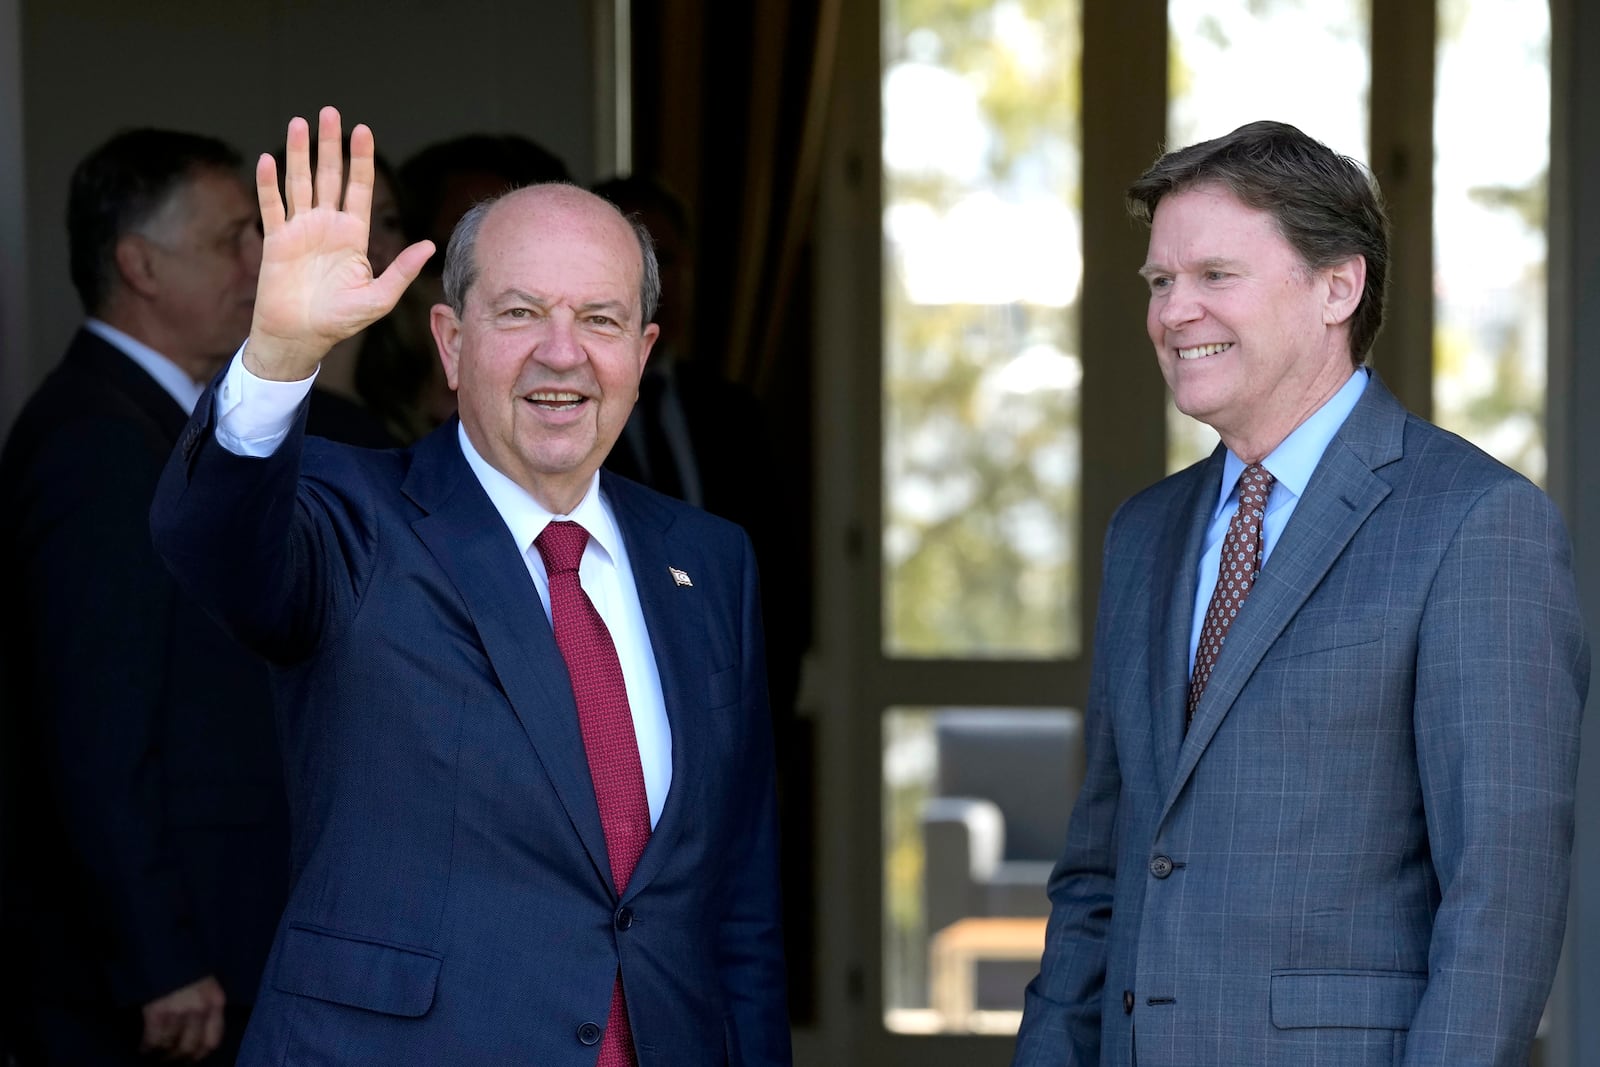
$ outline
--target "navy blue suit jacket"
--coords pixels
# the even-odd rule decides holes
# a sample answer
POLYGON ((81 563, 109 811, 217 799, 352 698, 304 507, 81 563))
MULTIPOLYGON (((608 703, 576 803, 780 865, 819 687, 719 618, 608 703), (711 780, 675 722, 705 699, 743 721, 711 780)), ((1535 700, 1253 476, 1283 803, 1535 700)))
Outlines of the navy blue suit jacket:
POLYGON ((614 892, 568 676, 521 552, 460 452, 455 419, 410 449, 378 452, 331 445, 296 431, 270 459, 240 459, 215 443, 208 394, 168 466, 153 513, 157 544, 182 581, 275 664, 293 829, 293 885, 246 1042, 244 1063, 480 1063, 591 1067, 619 966, 641 1066, 789 1063, 779 914, 773 762, 755 562, 740 528, 607 473, 601 483, 627 545, 672 727, 673 782, 653 836, 620 900, 614 892))

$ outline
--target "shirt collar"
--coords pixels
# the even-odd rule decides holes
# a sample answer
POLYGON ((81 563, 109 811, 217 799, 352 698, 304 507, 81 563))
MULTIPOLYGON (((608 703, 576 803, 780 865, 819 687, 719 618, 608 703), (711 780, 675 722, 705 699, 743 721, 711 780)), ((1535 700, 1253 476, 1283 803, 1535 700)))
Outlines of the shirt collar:
POLYGON ((119 350, 149 374, 187 413, 192 414, 205 388, 205 383, 197 383, 173 361, 142 342, 96 318, 88 318, 84 324, 86 329, 119 350))
POLYGON ((512 534, 520 550, 526 553, 533 549, 535 539, 551 521, 571 520, 583 526, 593 542, 614 565, 621 557, 619 553, 621 535, 610 509, 599 489, 600 476, 597 470, 578 505, 567 516, 552 513, 506 475, 494 467, 476 451, 462 425, 458 422, 458 439, 463 455, 512 534))
MULTIPOLYGON (((1345 384, 1316 411, 1302 423, 1261 462, 1275 479, 1274 489, 1286 489, 1296 500, 1303 494, 1325 450, 1355 407, 1368 382, 1369 371, 1357 367, 1345 384)), ((1219 498, 1214 517, 1226 508, 1235 491, 1238 479, 1247 464, 1230 451, 1226 451, 1219 498)))

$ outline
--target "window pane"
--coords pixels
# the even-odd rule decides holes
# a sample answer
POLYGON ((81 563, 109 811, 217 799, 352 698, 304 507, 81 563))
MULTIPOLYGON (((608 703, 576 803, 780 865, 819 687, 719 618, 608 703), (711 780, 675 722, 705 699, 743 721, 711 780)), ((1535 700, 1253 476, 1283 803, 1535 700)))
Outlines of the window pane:
POLYGON ((1439 0, 1435 121, 1434 275, 1435 279, 1434 418, 1539 483, 1545 475, 1544 405, 1547 367, 1546 231, 1550 98, 1550 26, 1547 0, 1439 0))
POLYGON ((883 734, 885 1026, 903 1033, 1016 1033, 1026 984, 1037 973, 1049 907, 1044 886, 1064 841, 1069 814, 1084 773, 1082 716, 1077 711, 997 708, 894 709, 884 713, 883 734))
MULTIPOLYGON (((1170 46, 1168 146, 1176 148, 1220 136, 1248 122, 1268 118, 1293 124, 1341 153, 1368 163, 1368 99, 1370 83, 1370 0, 1168 0, 1170 46)), ((1168 398, 1168 468, 1174 472, 1209 454, 1218 442, 1213 430, 1179 413, 1168 398)))
POLYGON ((1079 14, 1075 2, 1024 0, 966 4, 886 0, 884 7, 883 139, 885 272, 884 453, 884 649, 893 656, 1054 656, 1073 655, 1079 648, 1076 566, 1079 468, 1077 310, 1080 276, 1079 14))

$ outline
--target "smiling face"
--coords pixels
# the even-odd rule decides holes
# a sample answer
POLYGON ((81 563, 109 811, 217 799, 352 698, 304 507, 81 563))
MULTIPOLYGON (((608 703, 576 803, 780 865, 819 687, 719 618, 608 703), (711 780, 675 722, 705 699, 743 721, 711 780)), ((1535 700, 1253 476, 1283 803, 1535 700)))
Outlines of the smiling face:
POLYGON ((482 222, 475 250, 476 277, 467 291, 460 317, 444 304, 433 308, 433 326, 449 386, 456 391, 460 416, 470 440, 483 457, 555 513, 564 514, 576 506, 622 428, 637 397, 639 380, 658 328, 641 324, 640 292, 641 250, 630 225, 605 201, 573 186, 537 186, 511 193, 494 204, 482 222))
POLYGON ((1365 262, 1358 256, 1324 270, 1310 270, 1281 234, 1271 214, 1250 207, 1217 185, 1199 185, 1170 193, 1161 199, 1152 218, 1148 257, 1141 273, 1151 287, 1146 325, 1163 374, 1180 411, 1215 428, 1232 452, 1251 463, 1263 458, 1342 386, 1352 372, 1347 323, 1360 298, 1365 262))

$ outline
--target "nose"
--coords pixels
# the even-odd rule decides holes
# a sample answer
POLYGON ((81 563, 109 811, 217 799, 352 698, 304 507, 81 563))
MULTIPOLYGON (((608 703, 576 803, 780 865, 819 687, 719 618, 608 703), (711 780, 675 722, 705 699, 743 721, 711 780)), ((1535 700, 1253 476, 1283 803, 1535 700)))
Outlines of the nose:
POLYGON ((1193 285, 1180 278, 1175 278, 1171 282, 1166 292, 1158 298, 1157 317, 1162 326, 1170 330, 1189 324, 1203 317, 1204 311, 1193 285))
POLYGON ((577 324, 574 316, 559 311, 550 315, 534 353, 536 360, 554 370, 567 370, 582 364, 588 358, 577 335, 577 324))

